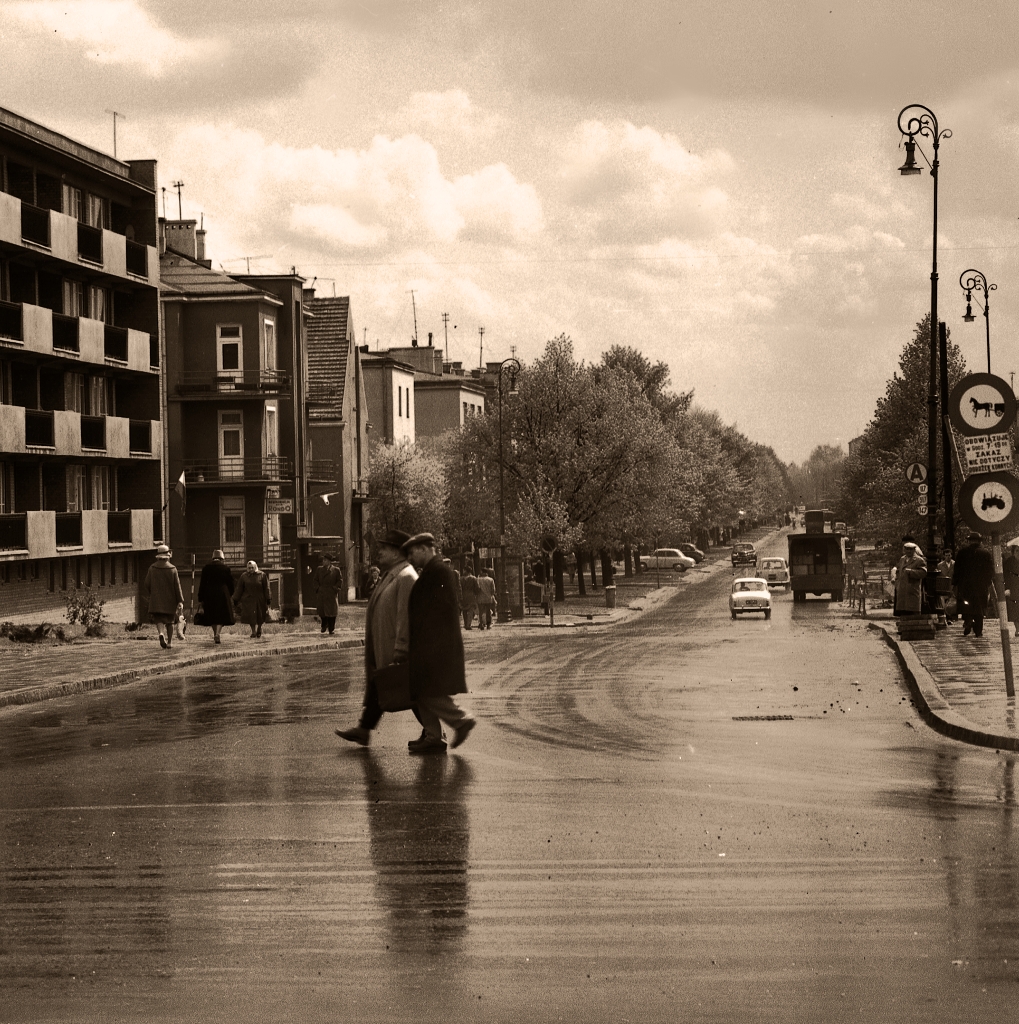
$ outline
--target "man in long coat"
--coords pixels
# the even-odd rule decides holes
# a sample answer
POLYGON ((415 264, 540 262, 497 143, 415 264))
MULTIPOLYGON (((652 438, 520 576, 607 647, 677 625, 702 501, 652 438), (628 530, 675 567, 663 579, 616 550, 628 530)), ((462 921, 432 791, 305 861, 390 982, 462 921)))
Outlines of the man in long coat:
POLYGON ((983 620, 994 575, 993 556, 981 546, 982 536, 975 532, 969 535, 969 543, 958 552, 953 575, 953 583, 957 589, 960 611, 963 617, 965 636, 972 631, 977 638, 982 636, 983 620))
POLYGON ((422 737, 407 744, 412 754, 443 753, 447 745, 443 738, 442 721, 453 729, 449 746, 455 748, 464 742, 476 724, 475 719, 457 705, 452 695, 467 692, 463 642, 460 628, 454 575, 436 552, 434 536, 428 532, 410 537, 403 549, 419 575, 411 591, 409 603, 410 648, 410 693, 423 728, 422 737))
POLYGON ((894 615, 899 616, 920 614, 922 608, 922 582, 927 574, 926 562, 917 544, 907 540, 903 545, 903 554, 896 567, 894 615))
POLYGON ((467 562, 459 587, 460 602, 459 606, 462 616, 464 629, 472 629, 473 618, 477 612, 477 605, 479 590, 479 583, 473 572, 473 566, 467 562))
POLYGON ((326 551, 321 557, 323 562, 312 577, 316 590, 317 609, 321 624, 321 633, 333 634, 338 610, 338 598, 343 586, 343 573, 334 563, 332 555, 326 551))
POLYGON ((362 711, 358 725, 347 730, 335 729, 337 736, 366 747, 383 714, 379 706, 377 689, 373 677, 376 671, 391 664, 407 661, 409 652, 409 629, 408 606, 411 590, 418 576, 406 558, 401 546, 410 538, 406 532, 391 529, 377 545, 377 559, 384 572, 371 594, 366 610, 365 663, 366 686, 362 711))

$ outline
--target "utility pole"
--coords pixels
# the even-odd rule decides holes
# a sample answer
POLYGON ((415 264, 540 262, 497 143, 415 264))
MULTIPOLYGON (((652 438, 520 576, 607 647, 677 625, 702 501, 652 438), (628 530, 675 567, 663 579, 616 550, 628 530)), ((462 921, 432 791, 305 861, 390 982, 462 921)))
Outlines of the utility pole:
POLYGON ((184 182, 181 180, 172 182, 172 186, 177 190, 179 211, 179 219, 182 220, 182 204, 181 191, 184 186, 184 182))
POLYGON ((448 362, 448 328, 449 316, 448 312, 444 312, 441 314, 444 327, 444 353, 445 361, 448 362))
POLYGON ((485 330, 485 326, 480 326, 479 329, 480 344, 479 355, 479 369, 484 369, 483 352, 483 341, 485 330))
POLYGON ((163 219, 165 222, 166 218, 166 191, 167 191, 165 187, 161 187, 162 197, 163 219))
POLYGON ((126 120, 125 115, 112 109, 107 108, 106 112, 112 115, 113 119, 113 155, 116 160, 117 157, 117 117, 126 120))

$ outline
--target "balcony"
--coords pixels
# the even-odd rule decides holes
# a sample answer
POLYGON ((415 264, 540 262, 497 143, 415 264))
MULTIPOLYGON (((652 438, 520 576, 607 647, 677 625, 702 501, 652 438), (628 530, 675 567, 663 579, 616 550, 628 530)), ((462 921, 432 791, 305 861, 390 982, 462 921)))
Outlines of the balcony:
POLYGON ((101 229, 79 222, 77 226, 77 255, 80 260, 101 266, 103 262, 103 233, 101 229))
POLYGON ((148 248, 127 238, 126 243, 126 267, 129 274, 144 278, 148 278, 148 248))
POLYGON ((55 535, 57 548, 68 547, 82 547, 82 512, 57 512, 55 516, 55 535))
POLYGON ((54 312, 52 316, 52 333, 54 350, 65 352, 79 353, 80 349, 79 334, 79 323, 78 318, 54 312))
POLYGON ((82 415, 80 428, 81 448, 104 451, 106 447, 106 416, 96 416, 82 415))
MULTIPOLYGON (((265 545, 251 545, 221 544, 227 564, 236 570, 243 570, 248 560, 254 560, 262 571, 294 571, 294 553, 292 545, 278 543, 265 545)), ((196 566, 204 566, 210 555, 210 550, 206 548, 183 551, 175 551, 175 562, 178 566, 189 564, 193 555, 196 566)))
POLYGON ((104 327, 104 353, 105 359, 124 363, 128 363, 128 330, 107 324, 104 327))
POLYGON ((152 438, 151 421, 145 420, 131 420, 129 426, 129 451, 133 454, 152 454, 152 438))
POLYGON ((23 341, 23 321, 21 304, 4 301, 0 301, 0 339, 23 341))
POLYGON ((189 398, 208 398, 217 399, 227 395, 238 397, 263 397, 267 395, 281 395, 290 393, 291 383, 289 372, 279 370, 224 371, 187 370, 179 372, 176 383, 176 393, 189 398))
POLYGON ((27 514, 8 514, 0 515, 0 551, 27 550, 27 514))
POLYGON ((334 482, 336 478, 337 464, 334 460, 324 459, 318 459, 316 460, 310 460, 307 464, 307 477, 310 482, 334 482))
POLYGON ((352 500, 356 504, 361 504, 370 500, 369 488, 367 479, 362 479, 354 482, 352 500))
POLYGON ((21 201, 21 232, 23 241, 31 243, 47 248, 51 247, 50 222, 50 210, 42 209, 21 201))
POLYGON ((285 481, 293 475, 293 464, 289 458, 277 456, 264 456, 255 458, 225 457, 215 460, 188 460, 184 461, 185 483, 190 486, 241 482, 263 484, 285 481))
POLYGON ((132 540, 132 511, 109 511, 107 520, 108 540, 108 545, 121 544, 130 544, 132 540))
POLYGON ((25 443, 27 447, 40 447, 51 448, 55 447, 54 415, 52 411, 42 411, 25 409, 25 443))

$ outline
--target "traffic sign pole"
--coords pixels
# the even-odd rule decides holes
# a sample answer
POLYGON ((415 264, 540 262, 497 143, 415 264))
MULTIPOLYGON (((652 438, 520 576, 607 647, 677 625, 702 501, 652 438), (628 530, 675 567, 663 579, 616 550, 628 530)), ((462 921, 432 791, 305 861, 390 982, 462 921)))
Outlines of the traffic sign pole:
POLYGON ((1000 628, 1003 657, 1003 662, 1007 697, 1014 699, 1015 695, 1010 634, 1005 595, 1005 589, 1000 539, 1000 535, 995 531, 992 535, 992 552, 994 564, 994 587, 1000 628))

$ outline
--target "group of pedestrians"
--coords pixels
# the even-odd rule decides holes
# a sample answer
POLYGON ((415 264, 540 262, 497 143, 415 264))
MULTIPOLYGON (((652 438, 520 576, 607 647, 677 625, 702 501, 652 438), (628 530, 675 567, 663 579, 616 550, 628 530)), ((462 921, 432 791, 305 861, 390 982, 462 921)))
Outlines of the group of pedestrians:
MULTIPOLYGON (((260 637, 271 603, 271 594, 267 577, 254 560, 249 560, 243 573, 235 580, 221 549, 215 549, 210 562, 202 569, 197 595, 199 605, 194 617, 194 625, 211 626, 214 644, 221 644, 221 633, 223 625, 233 625, 238 620, 250 626, 250 638, 260 637)), ((149 616, 157 627, 160 645, 165 649, 171 648, 175 631, 179 639, 184 636, 184 598, 177 568, 171 562, 172 552, 164 543, 157 547, 155 560, 147 571, 142 590, 147 602, 149 616)))
POLYGON ((390 530, 378 544, 377 560, 382 573, 369 598, 366 613, 365 650, 366 685, 361 714, 356 727, 335 730, 338 737, 366 747, 383 716, 376 679, 378 673, 389 666, 406 664, 412 710, 423 728, 420 736, 407 745, 411 754, 440 754, 465 742, 477 721, 455 703, 453 696, 467 692, 461 621, 462 582, 437 550, 434 536, 428 532, 411 536, 400 530, 390 530), (450 729, 444 736, 443 723, 450 729))
MULTIPOLYGON (((475 616, 478 618, 478 629, 490 629, 497 604, 496 588, 495 581, 489 570, 481 569, 478 576, 474 575, 472 563, 466 563, 464 573, 459 579, 459 598, 463 627, 468 630, 472 629, 475 616)), ((445 560, 448 566, 450 560, 445 560)))

